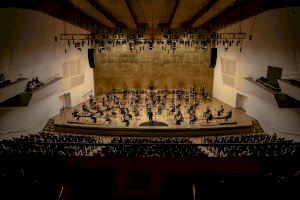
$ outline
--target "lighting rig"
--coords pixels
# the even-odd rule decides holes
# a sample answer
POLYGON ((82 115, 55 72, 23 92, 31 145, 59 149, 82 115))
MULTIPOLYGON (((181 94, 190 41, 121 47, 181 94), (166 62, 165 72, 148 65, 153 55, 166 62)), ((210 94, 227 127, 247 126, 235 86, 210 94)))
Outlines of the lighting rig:
POLYGON ((240 46, 240 52, 242 49, 242 42, 246 37, 246 33, 212 33, 190 34, 186 33, 182 34, 160 34, 156 35, 152 34, 88 34, 70 34, 60 34, 60 40, 64 41, 67 47, 74 47, 81 51, 81 48, 85 46, 96 48, 100 51, 110 51, 112 48, 120 46, 127 46, 129 51, 142 51, 147 50, 160 49, 163 51, 171 51, 175 52, 178 46, 183 46, 193 48, 196 50, 200 50, 207 51, 208 47, 215 47, 219 45, 223 45, 226 52, 232 45, 240 46))

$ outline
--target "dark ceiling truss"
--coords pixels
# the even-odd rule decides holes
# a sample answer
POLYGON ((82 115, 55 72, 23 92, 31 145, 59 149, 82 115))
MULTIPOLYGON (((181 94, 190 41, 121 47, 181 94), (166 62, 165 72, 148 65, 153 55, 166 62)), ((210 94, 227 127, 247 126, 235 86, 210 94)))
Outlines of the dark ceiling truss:
POLYGON ((219 30, 220 29, 251 17, 271 9, 289 7, 294 6, 298 6, 300 5, 300 1, 298 0, 237 0, 237 1, 227 8, 222 12, 216 16, 200 26, 199 27, 199 28, 208 30, 213 31, 219 30))
POLYGON ((69 23, 82 28, 93 33, 97 32, 108 31, 110 28, 102 24, 97 20, 89 16, 77 8, 72 5, 69 0, 25 0, 27 1, 21 0, 0 0, 0 7, 8 8, 11 7, 28 9, 35 10, 42 12, 69 23))
POLYGON ((134 12, 131 4, 129 0, 125 0, 125 2, 130 13, 134 22, 136 27, 138 27, 138 23, 136 14, 134 12))
POLYGON ((189 27, 193 25, 191 24, 193 24, 205 14, 218 0, 210 0, 207 4, 194 15, 189 21, 185 22, 184 22, 180 25, 183 27, 189 27))
POLYGON ((174 18, 177 11, 178 7, 180 3, 180 0, 176 0, 176 2, 171 14, 169 20, 168 24, 169 26, 170 27, 174 18))
POLYGON ((127 26, 122 22, 118 21, 118 19, 117 19, 110 13, 106 10, 98 3, 97 2, 96 0, 87 0, 88 2, 89 3, 100 13, 104 15, 107 19, 118 27, 122 28, 126 28, 127 26))

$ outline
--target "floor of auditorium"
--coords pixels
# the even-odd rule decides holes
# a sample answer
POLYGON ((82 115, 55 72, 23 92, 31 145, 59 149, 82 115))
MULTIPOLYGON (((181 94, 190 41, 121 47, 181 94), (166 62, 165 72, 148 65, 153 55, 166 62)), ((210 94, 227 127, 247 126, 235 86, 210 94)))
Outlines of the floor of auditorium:
MULTIPOLYGON (((157 114, 157 110, 153 109, 151 110, 155 113, 153 116, 153 121, 160 122, 165 124, 168 126, 141 126, 142 122, 143 123, 149 122, 145 106, 141 106, 140 116, 138 117, 133 116, 133 120, 129 120, 129 124, 127 127, 123 121, 121 115, 118 111, 116 118, 112 118, 112 120, 110 124, 106 121, 104 117, 96 117, 97 119, 96 123, 94 123, 92 118, 87 114, 86 116, 82 111, 82 107, 83 103, 79 104, 74 107, 70 108, 66 108, 62 114, 57 115, 52 118, 54 120, 54 124, 59 126, 78 127, 84 127, 104 129, 141 129, 145 130, 149 129, 168 130, 181 130, 204 129, 222 129, 227 128, 246 127, 250 127, 255 119, 247 115, 244 110, 240 109, 236 109, 231 107, 224 103, 212 98, 206 100, 200 100, 200 105, 196 111, 196 115, 198 119, 194 124, 190 124, 189 115, 185 108, 186 106, 184 102, 181 110, 184 120, 180 125, 176 125, 176 123, 172 116, 168 115, 167 109, 163 110, 162 114, 160 115, 157 114), (211 110, 214 118, 207 123, 206 118, 202 116, 208 106, 211 110), (79 111, 81 116, 78 122, 76 118, 71 116, 75 108, 79 111), (232 110, 232 118, 225 122, 225 114, 230 110, 232 110), (222 104, 224 108, 224 114, 220 117, 217 116, 217 112, 222 104)), ((101 97, 96 98, 97 104, 101 104, 100 103, 101 97)), ((87 105, 89 105, 88 99, 87 101, 83 102, 87 105)), ((168 109, 168 103, 167 106, 168 109)))

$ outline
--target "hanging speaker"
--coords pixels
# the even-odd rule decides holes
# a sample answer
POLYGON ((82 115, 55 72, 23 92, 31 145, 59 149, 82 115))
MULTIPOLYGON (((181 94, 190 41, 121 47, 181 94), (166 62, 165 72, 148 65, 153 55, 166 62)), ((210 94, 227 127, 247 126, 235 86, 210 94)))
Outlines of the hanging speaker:
POLYGON ((210 66, 209 64, 210 68, 215 68, 217 57, 217 48, 211 48, 211 55, 210 66))
POLYGON ((90 67, 91 68, 95 68, 95 64, 94 59, 95 49, 89 48, 88 51, 88 59, 90 67))

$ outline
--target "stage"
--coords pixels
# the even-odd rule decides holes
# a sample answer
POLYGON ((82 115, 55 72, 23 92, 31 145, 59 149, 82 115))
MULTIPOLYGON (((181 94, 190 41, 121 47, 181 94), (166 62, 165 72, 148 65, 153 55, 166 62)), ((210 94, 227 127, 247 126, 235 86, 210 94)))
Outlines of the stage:
MULTIPOLYGON (((103 116, 91 115, 92 111, 88 113, 82 111, 82 104, 89 105, 89 100, 72 108, 67 108, 60 114, 53 117, 55 132, 64 133, 91 134, 107 136, 200 136, 215 135, 238 134, 246 134, 253 133, 253 122, 255 119, 249 116, 242 109, 235 109, 215 99, 202 100, 202 98, 196 111, 197 121, 190 124, 189 115, 185 110, 184 104, 181 109, 183 120, 178 126, 172 116, 168 113, 168 109, 163 110, 161 114, 157 114, 155 108, 152 109, 154 114, 153 119, 154 123, 151 127, 149 121, 147 114, 146 107, 141 106, 141 111, 138 117, 133 116, 128 125, 122 121, 121 114, 116 110, 116 116, 112 117, 110 122, 105 120, 105 110, 103 116), (225 111, 226 112, 230 110, 232 111, 232 118, 225 122, 225 115, 217 116, 218 108, 222 105, 225 111), (208 106, 212 112, 213 119, 208 121, 203 115, 208 106), (78 119, 72 116, 72 113, 76 108, 79 112, 80 118, 78 119)), ((100 104, 101 96, 95 99, 96 104, 100 104)))

